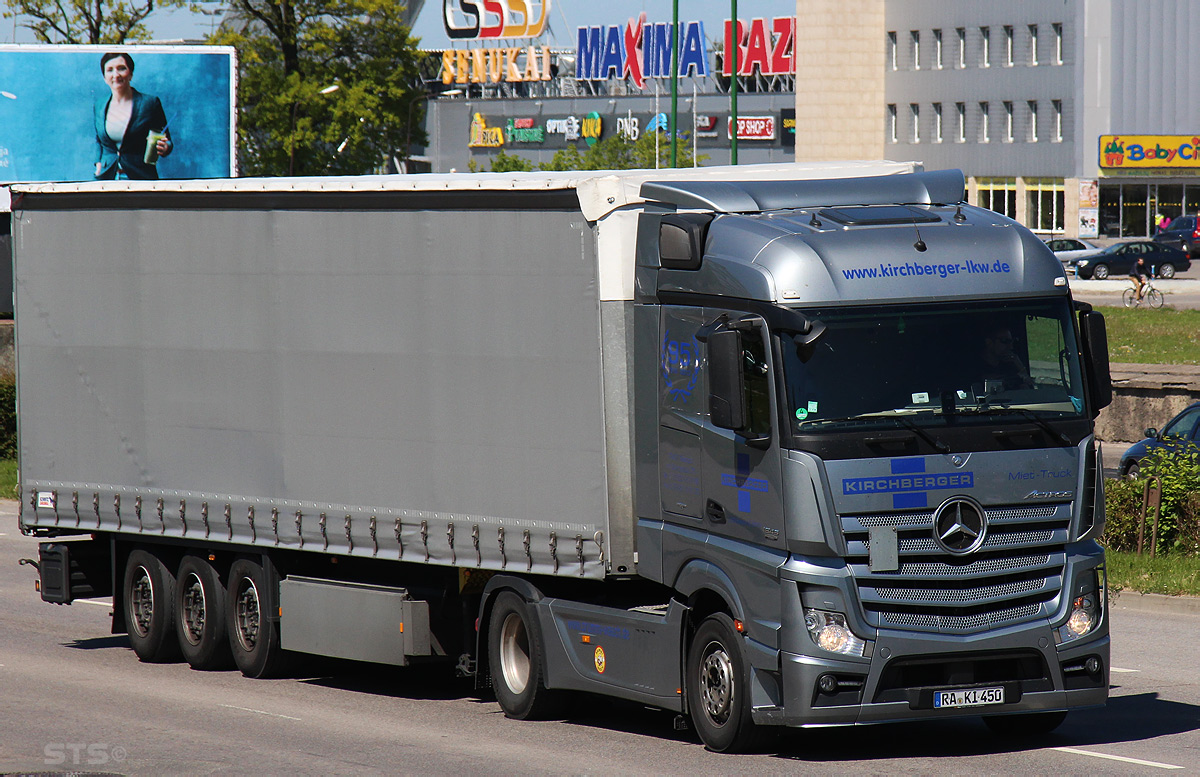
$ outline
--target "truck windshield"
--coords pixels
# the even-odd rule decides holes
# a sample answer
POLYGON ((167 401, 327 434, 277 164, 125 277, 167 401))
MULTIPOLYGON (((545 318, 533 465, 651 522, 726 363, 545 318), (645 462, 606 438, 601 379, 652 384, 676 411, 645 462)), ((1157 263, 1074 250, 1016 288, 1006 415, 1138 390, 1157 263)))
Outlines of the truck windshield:
POLYGON ((877 306, 804 311, 824 322, 828 328, 809 361, 801 361, 792 348, 783 348, 785 382, 793 433, 806 435, 876 428, 927 427, 970 424, 973 417, 992 424, 1001 417, 1040 423, 1083 418, 1084 398, 1077 344, 1069 304, 1065 297, 1031 300, 877 306))

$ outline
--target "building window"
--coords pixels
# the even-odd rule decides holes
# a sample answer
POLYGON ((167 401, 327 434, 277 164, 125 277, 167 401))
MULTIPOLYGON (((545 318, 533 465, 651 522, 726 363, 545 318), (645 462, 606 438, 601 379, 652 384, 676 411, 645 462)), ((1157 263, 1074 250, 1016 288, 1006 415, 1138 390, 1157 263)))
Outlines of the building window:
POLYGON ((959 101, 956 105, 956 113, 957 129, 956 138, 957 142, 962 143, 966 141, 966 104, 959 101))
POLYGON ((980 143, 990 143, 990 107, 988 102, 980 102, 980 143))
POLYGON ((985 68, 990 67, 990 29, 987 27, 980 27, 981 44, 980 61, 980 66, 985 68))
POLYGON ((1063 25, 1060 23, 1054 23, 1052 26, 1055 38, 1055 65, 1062 65, 1064 61, 1063 56, 1063 25))
POLYGON ((1004 65, 1011 68, 1014 64, 1014 28, 1007 25, 1003 27, 1004 41, 1004 65))
POLYGON ((916 144, 920 144, 920 111, 919 104, 910 104, 910 110, 912 134, 911 135, 912 143, 916 144))
POLYGON ((1028 26, 1030 38, 1030 66, 1039 66, 1038 43, 1038 25, 1032 24, 1028 26))
POLYGON ((910 32, 913 70, 921 70, 920 42, 920 32, 915 30, 910 32))
POLYGON ((1014 114, 1013 103, 1010 101, 1004 101, 1003 106, 1005 114, 1005 123, 1004 142, 1013 142, 1014 138, 1014 114))
POLYGON ((1016 181, 1012 178, 982 178, 978 180, 977 193, 979 206, 995 211, 1012 219, 1016 219, 1016 181))
POLYGON ((894 103, 887 106, 888 134, 890 143, 898 143, 897 111, 897 107, 894 103))
POLYGON ((1049 232, 1064 232, 1065 188, 1063 179, 1025 179, 1026 199, 1026 215, 1027 225, 1032 229, 1049 232))
POLYGON ((943 141, 943 112, 941 103, 933 103, 934 123, 933 142, 940 143, 943 141))
POLYGON ((961 69, 966 67, 966 28, 956 28, 957 50, 957 67, 961 69))
POLYGON ((934 68, 938 69, 942 69, 944 65, 943 54, 943 39, 942 30, 938 29, 933 29, 934 51, 934 68))
POLYGON ((1063 142, 1062 111, 1062 100, 1051 100, 1052 104, 1054 125, 1054 129, 1053 142, 1063 142))
POLYGON ((888 47, 890 66, 892 71, 896 71, 898 69, 897 52, 897 36, 896 32, 892 31, 887 33, 888 39, 888 47))
POLYGON ((1030 116, 1029 137, 1029 142, 1035 143, 1039 141, 1038 130, 1038 103, 1035 99, 1027 102, 1030 116))

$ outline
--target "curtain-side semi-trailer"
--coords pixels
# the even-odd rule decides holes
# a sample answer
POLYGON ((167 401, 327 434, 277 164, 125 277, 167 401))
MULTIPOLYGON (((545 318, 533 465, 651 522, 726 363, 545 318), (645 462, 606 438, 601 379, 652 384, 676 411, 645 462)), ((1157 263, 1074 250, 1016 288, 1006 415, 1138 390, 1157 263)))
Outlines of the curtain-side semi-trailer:
POLYGON ((144 662, 181 658, 201 670, 235 665, 252 678, 277 672, 290 651, 398 665, 439 660, 491 687, 511 718, 543 717, 574 690, 605 694, 686 714, 710 749, 745 749, 763 727, 848 724, 981 715, 997 732, 1049 731, 1072 709, 1105 703, 1109 665, 1100 466, 1092 420, 1111 397, 1103 317, 1072 299, 1059 262, 1030 231, 998 214, 964 204, 964 176, 897 162, 616 173, 421 176, 361 179, 24 185, 12 189, 22 531, 41 537, 39 587, 47 602, 113 594, 114 624, 144 662))

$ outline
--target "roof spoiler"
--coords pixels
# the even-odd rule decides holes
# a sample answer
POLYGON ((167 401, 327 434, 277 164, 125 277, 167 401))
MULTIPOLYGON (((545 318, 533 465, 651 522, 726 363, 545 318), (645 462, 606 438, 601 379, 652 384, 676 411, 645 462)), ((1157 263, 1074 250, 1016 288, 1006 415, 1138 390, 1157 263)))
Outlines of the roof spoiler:
POLYGON ((918 173, 830 179, 779 181, 649 181, 642 184, 640 191, 642 198, 680 208, 697 209, 726 213, 750 213, 775 210, 864 205, 953 204, 965 201, 965 177, 961 170, 942 170, 918 173))

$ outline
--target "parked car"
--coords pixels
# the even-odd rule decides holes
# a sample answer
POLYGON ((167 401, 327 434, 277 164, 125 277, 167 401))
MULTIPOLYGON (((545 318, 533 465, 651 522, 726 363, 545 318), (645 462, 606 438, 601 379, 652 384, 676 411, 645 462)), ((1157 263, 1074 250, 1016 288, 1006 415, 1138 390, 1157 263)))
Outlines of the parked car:
POLYGON ((1078 278, 1103 280, 1113 275, 1127 275, 1140 256, 1145 258, 1145 264, 1153 270, 1157 278, 1173 278, 1178 271, 1187 271, 1190 267, 1190 260, 1183 251, 1154 241, 1144 240, 1114 244, 1093 255, 1084 256, 1076 262, 1076 270, 1078 278))
POLYGON ((1055 238, 1046 240, 1048 247, 1062 263, 1064 270, 1074 269, 1078 260, 1083 257, 1099 253, 1103 248, 1087 241, 1073 238, 1055 238))
POLYGON ((1154 241, 1185 251, 1190 259, 1200 259, 1200 226, 1196 215, 1185 215, 1177 217, 1168 223, 1166 230, 1155 235, 1154 241))
POLYGON ((1134 478, 1138 476, 1143 460, 1155 449, 1179 450, 1189 444, 1197 444, 1200 440, 1197 435, 1200 430, 1200 402, 1191 405, 1174 417, 1160 431, 1154 428, 1145 429, 1146 438, 1133 445, 1122 455, 1119 466, 1119 472, 1122 477, 1134 478))

